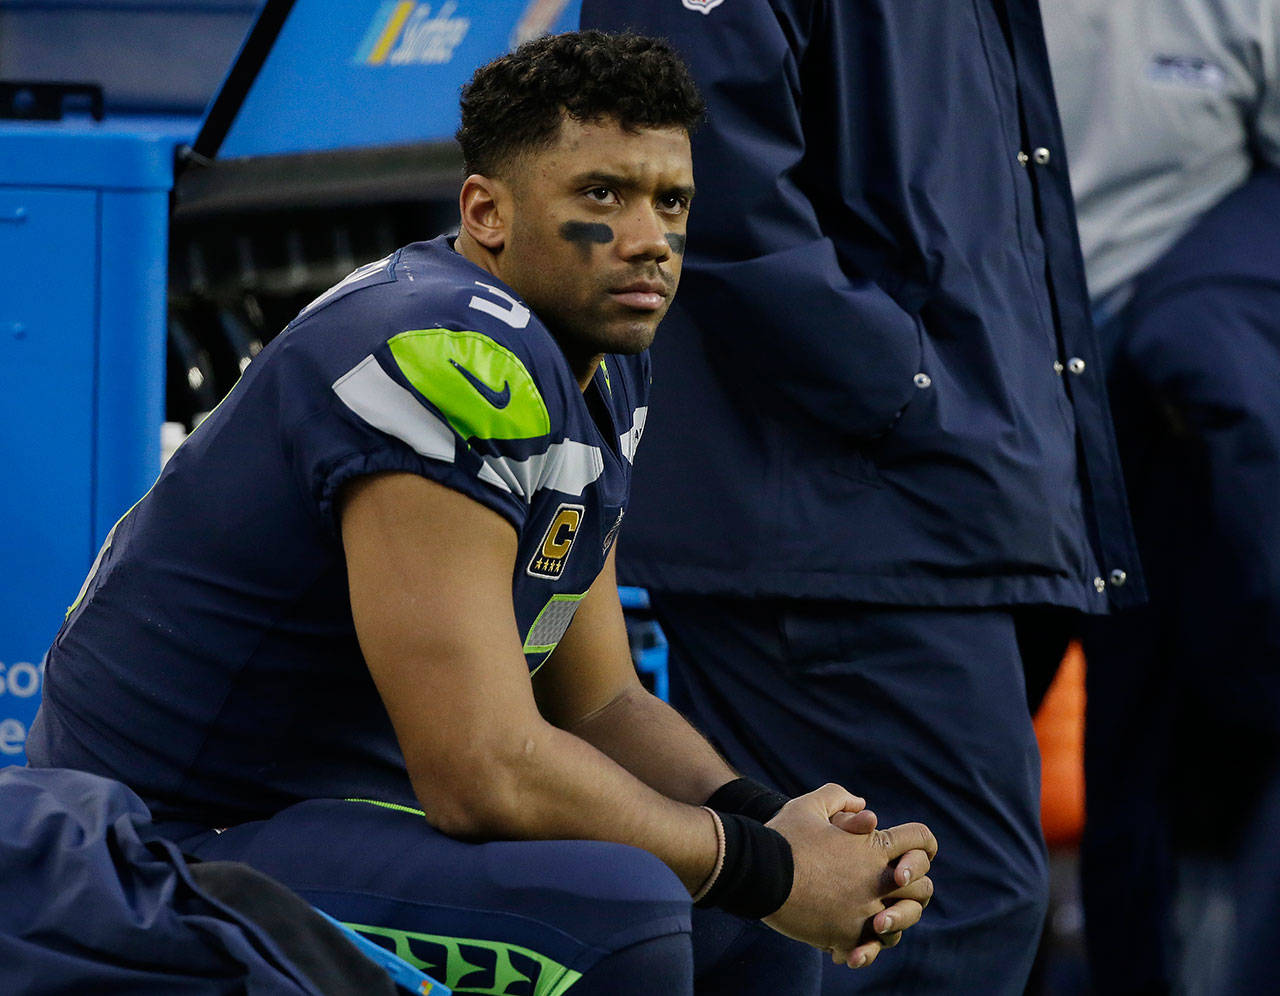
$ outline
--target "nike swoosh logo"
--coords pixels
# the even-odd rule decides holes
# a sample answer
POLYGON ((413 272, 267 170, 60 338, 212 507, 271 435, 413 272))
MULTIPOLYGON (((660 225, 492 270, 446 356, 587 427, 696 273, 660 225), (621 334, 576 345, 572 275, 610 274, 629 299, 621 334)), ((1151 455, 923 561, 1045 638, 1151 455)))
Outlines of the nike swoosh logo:
POLYGON ((505 380, 501 391, 496 391, 478 378, 466 368, 450 358, 449 363, 495 408, 500 410, 506 408, 511 398, 511 391, 509 382, 505 380))

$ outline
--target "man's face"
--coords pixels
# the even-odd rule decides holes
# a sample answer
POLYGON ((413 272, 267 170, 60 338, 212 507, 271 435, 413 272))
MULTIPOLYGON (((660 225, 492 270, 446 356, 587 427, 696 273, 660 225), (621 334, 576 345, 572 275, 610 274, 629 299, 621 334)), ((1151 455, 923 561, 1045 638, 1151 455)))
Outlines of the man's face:
POLYGON ((609 352, 634 354, 648 347, 676 289, 681 268, 688 209, 694 190, 688 133, 679 128, 626 131, 612 120, 585 123, 566 117, 553 147, 524 156, 511 171, 512 212, 507 240, 498 256, 498 275, 519 292, 554 335, 576 371, 594 356, 609 352))

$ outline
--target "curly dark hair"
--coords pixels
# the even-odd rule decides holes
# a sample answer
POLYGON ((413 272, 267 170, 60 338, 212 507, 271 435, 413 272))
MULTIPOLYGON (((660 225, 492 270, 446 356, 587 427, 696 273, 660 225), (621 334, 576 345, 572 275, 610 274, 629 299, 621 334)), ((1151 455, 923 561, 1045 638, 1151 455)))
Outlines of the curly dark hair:
POLYGON ((563 114, 585 123, 611 117, 626 129, 679 127, 691 132, 701 120, 706 107, 684 63, 666 41, 631 33, 614 34, 591 30, 543 37, 524 43, 514 51, 479 68, 461 93, 461 126, 455 135, 462 148, 467 174, 498 175, 517 155, 554 144, 563 114))

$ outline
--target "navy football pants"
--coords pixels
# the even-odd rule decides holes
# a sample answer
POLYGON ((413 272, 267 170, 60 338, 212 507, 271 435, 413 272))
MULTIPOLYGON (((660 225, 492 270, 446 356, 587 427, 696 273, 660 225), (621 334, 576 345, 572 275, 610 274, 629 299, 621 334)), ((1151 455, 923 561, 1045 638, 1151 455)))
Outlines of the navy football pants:
POLYGON ((964 996, 1020 996, 1034 960, 1047 903, 1047 865, 1039 815, 1039 757, 1028 709, 1019 636, 1026 647, 1043 641, 1017 629, 1013 613, 996 610, 922 610, 807 602, 651 594, 652 603, 670 644, 671 699, 741 770, 794 796, 831 780, 866 798, 882 826, 921 820, 933 830, 941 848, 931 874, 937 892, 922 921, 867 969, 855 971, 827 964, 823 992, 964 996))
POLYGON ((324 911, 398 953, 457 992, 531 996, 627 996, 643 994, 804 994, 818 991, 820 954, 760 925, 715 911, 692 911, 688 894, 672 871, 651 854, 632 847, 593 841, 556 841, 463 843, 432 830, 419 813, 362 802, 315 800, 290 807, 270 819, 229 828, 221 833, 176 825, 158 827, 189 854, 208 860, 240 860, 275 878, 324 911))

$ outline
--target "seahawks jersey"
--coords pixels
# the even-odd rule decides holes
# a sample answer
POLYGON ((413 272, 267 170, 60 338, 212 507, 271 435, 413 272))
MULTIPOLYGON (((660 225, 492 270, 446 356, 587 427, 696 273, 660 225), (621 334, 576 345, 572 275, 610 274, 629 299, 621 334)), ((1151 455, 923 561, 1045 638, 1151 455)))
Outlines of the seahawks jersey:
MULTIPOLYGON (((649 378, 647 356, 607 356, 584 394, 552 336, 514 291, 457 253, 443 238, 410 246, 357 270, 306 308, 252 363, 231 393, 179 449, 148 494, 116 525, 47 657, 44 700, 26 747, 32 765, 80 768, 122 780, 146 799, 158 816, 220 824, 264 815, 304 798, 357 796, 413 804, 414 798, 393 731, 359 651, 351 615, 336 501, 344 483, 385 470, 418 474, 463 493, 506 517, 520 537, 511 594, 529 668, 534 670, 551 654, 601 568, 625 511, 635 448, 643 429, 649 378)), ((449 528, 448 523, 422 522, 418 528, 449 528)))

